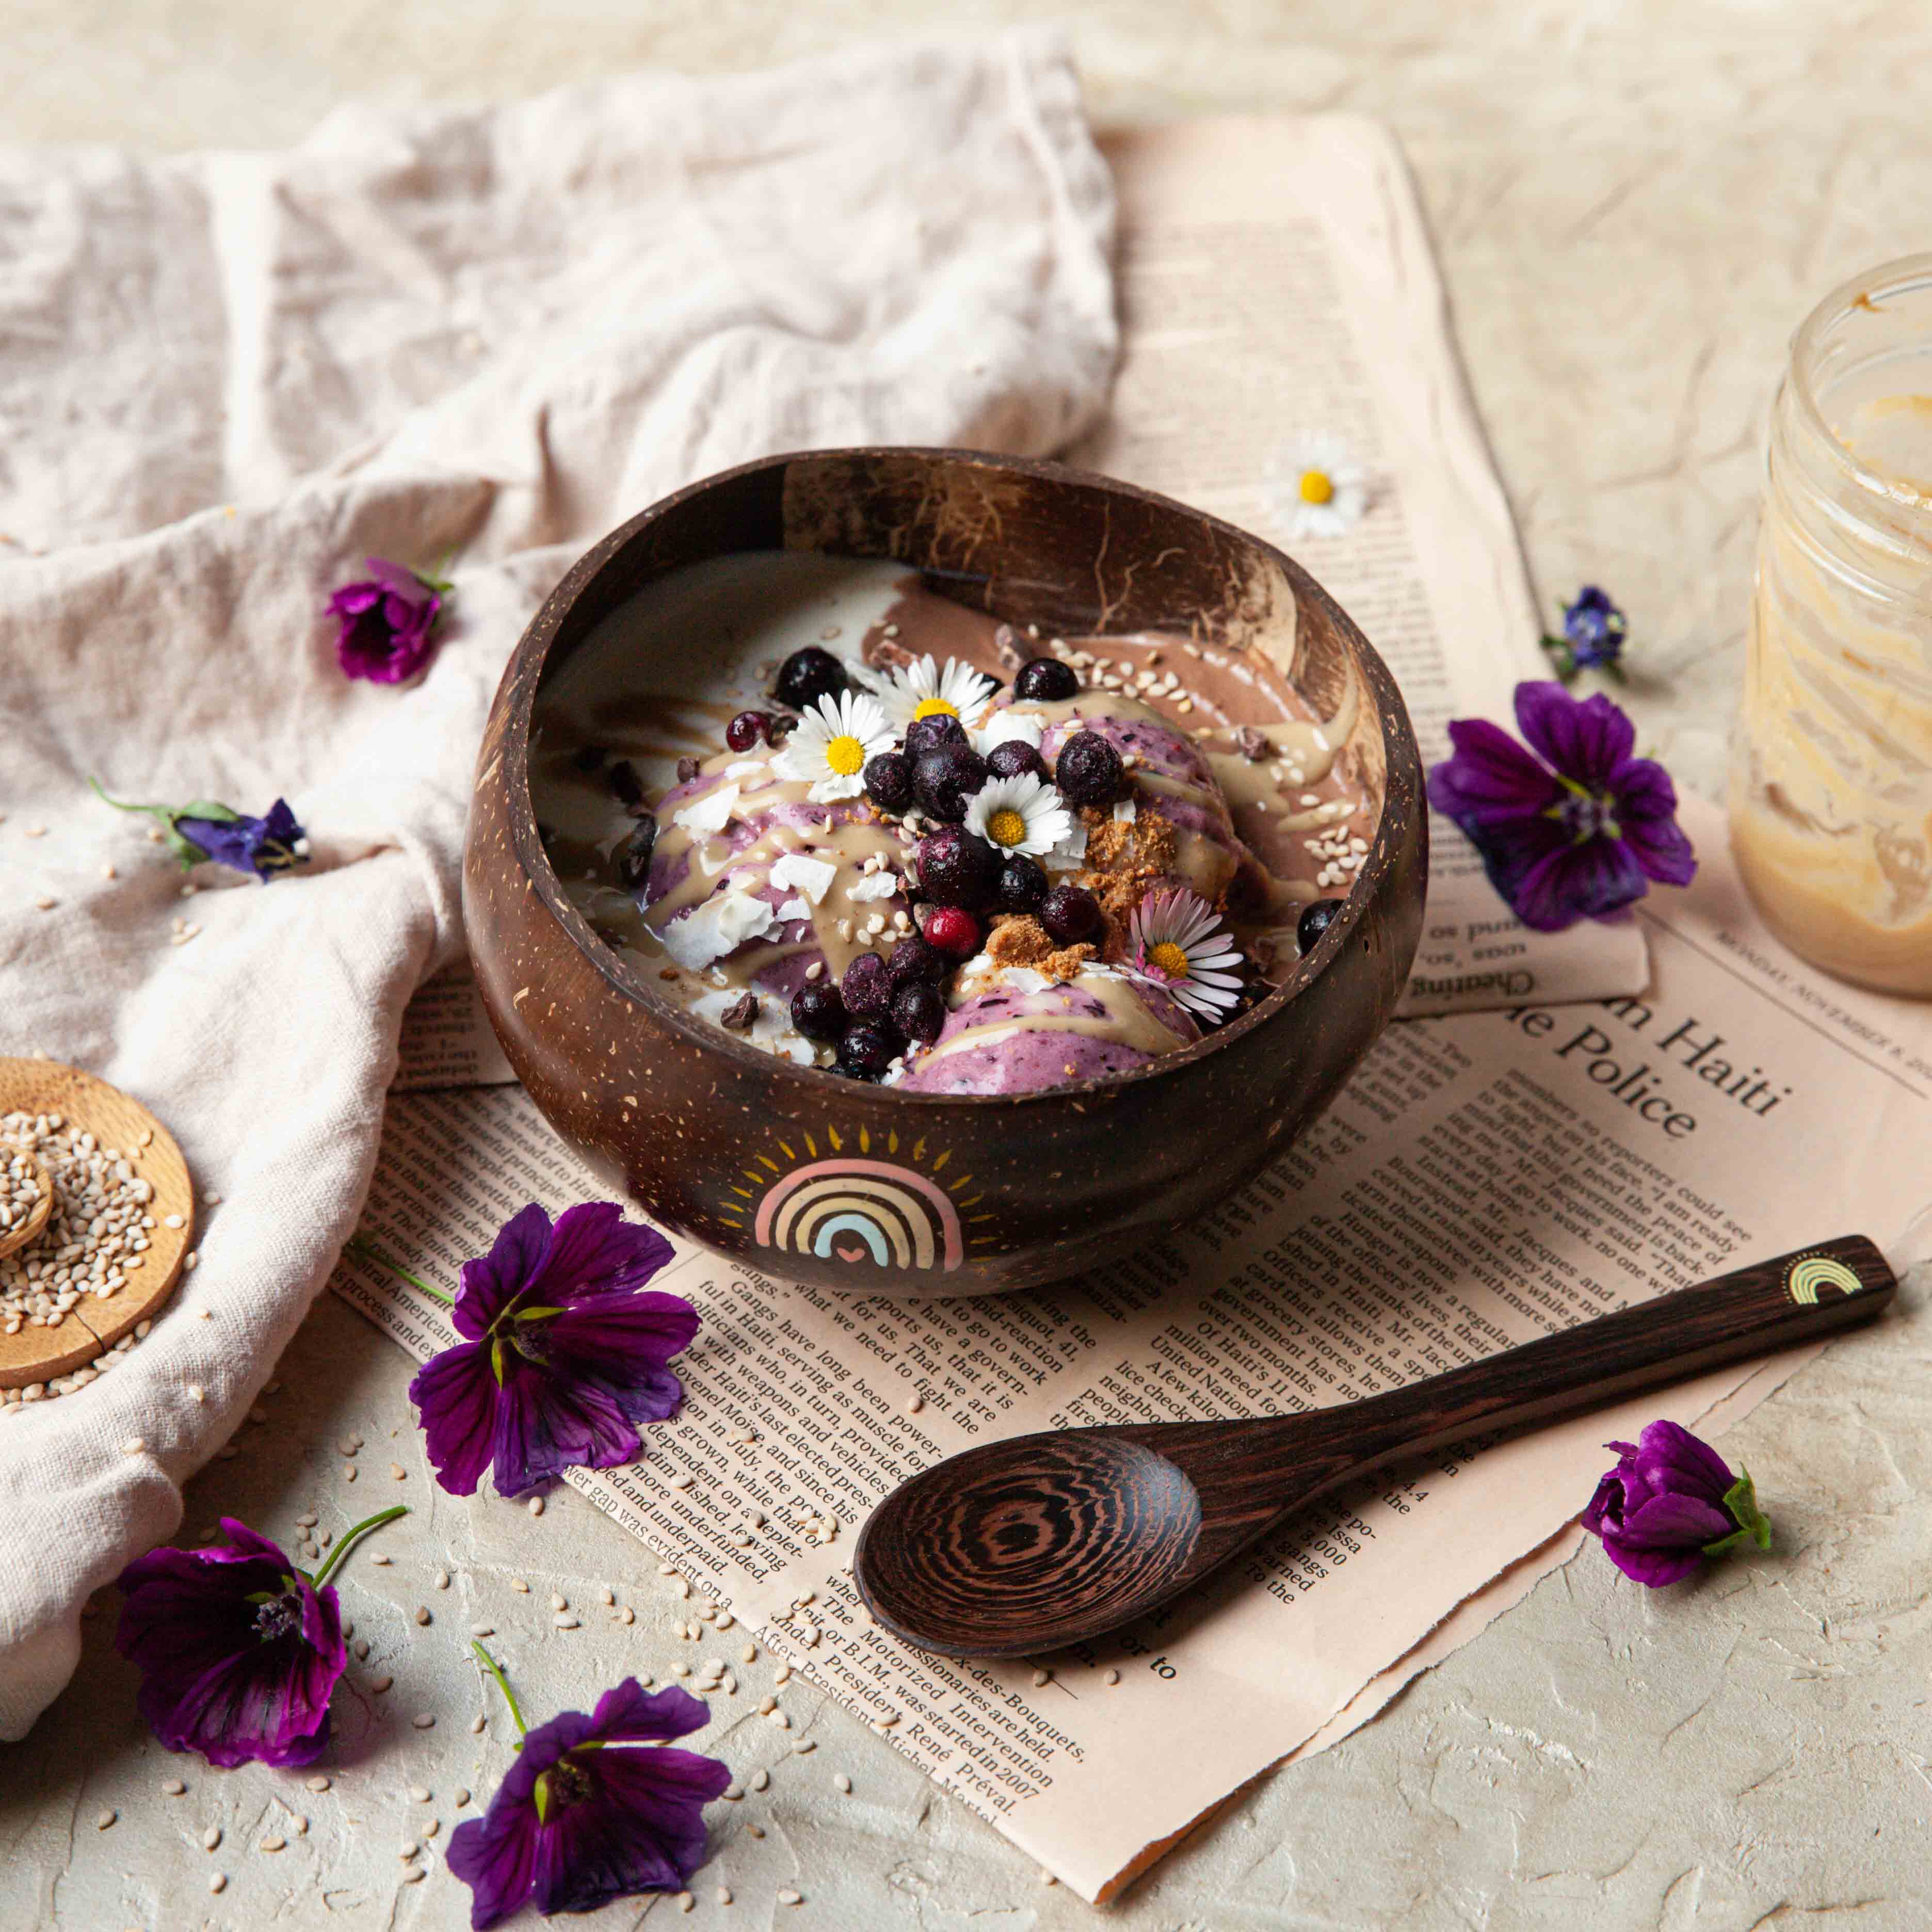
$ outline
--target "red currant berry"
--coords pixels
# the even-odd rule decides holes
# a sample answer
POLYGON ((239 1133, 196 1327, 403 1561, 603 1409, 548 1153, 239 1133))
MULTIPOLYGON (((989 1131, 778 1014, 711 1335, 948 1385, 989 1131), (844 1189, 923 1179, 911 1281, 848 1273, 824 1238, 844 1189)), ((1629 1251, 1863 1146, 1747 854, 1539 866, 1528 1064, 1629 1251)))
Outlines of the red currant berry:
POLYGON ((726 728, 725 739, 728 748, 735 752, 748 752, 762 739, 768 739, 772 720, 769 714, 749 709, 735 716, 726 728))
POLYGON ((980 923, 970 913, 955 907, 937 907, 928 916, 923 933, 928 943, 941 952, 958 958, 969 958, 977 950, 982 934, 980 923))

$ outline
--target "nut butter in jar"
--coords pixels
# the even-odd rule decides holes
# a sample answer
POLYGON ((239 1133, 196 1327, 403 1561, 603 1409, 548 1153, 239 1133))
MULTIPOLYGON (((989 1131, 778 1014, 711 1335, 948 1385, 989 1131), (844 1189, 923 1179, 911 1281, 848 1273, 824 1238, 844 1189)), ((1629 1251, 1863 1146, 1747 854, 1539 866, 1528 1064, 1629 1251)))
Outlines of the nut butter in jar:
POLYGON ((1932 997, 1932 254, 1894 262, 1844 285, 1822 302, 1795 336, 1790 367, 1774 403, 1744 692, 1730 774, 1730 821, 1733 853, 1765 921, 1800 955, 1844 980, 1890 992, 1932 997))

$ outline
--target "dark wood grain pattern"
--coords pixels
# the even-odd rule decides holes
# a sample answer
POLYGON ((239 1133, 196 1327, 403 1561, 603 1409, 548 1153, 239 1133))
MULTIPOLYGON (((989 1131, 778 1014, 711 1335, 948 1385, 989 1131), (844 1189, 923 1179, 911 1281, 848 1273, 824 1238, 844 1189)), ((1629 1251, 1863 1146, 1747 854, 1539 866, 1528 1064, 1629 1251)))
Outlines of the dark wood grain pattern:
POLYGON ((1122 483, 1059 466, 953 450, 873 448, 794 452, 712 477, 652 506, 596 546, 566 575, 518 644, 497 694, 478 758, 465 856, 464 920, 482 997, 512 1065, 544 1118, 598 1174, 662 1225, 746 1265, 821 1287, 890 1296, 975 1294, 1038 1286, 1142 1248, 1211 1208, 1280 1155, 1323 1112, 1394 1012, 1420 934, 1428 845, 1423 770, 1400 694, 1368 641, 1308 574, 1277 550, 1209 516, 1122 483), (1345 752, 1383 800, 1370 850, 1334 924, 1275 993, 1195 1045, 1123 1076, 1009 1096, 912 1095, 769 1055, 673 1003, 596 935, 553 872, 535 826, 527 767, 538 688, 626 598, 680 567, 739 551, 777 548, 896 560, 926 572, 935 589, 1052 635, 1186 627, 1202 643, 1272 656, 1327 719, 1352 694, 1345 752), (758 1234, 758 1203, 801 1169, 856 1156, 896 1163, 908 1196, 971 1176, 972 1221, 957 1259, 906 1267, 802 1251, 758 1234))
POLYGON ((1832 1334, 1874 1317, 1892 1300, 1898 1284, 1880 1251, 1864 1237, 1844 1237, 1766 1262, 1369 1400, 1281 1418, 1056 1431, 979 1447, 936 1466, 896 1490, 867 1522, 854 1556, 854 1579, 879 1623, 910 1642, 952 1654, 1028 1654, 1099 1636, 1167 1602, 1314 1497, 1382 1465, 1488 1432, 1550 1419, 1832 1334))

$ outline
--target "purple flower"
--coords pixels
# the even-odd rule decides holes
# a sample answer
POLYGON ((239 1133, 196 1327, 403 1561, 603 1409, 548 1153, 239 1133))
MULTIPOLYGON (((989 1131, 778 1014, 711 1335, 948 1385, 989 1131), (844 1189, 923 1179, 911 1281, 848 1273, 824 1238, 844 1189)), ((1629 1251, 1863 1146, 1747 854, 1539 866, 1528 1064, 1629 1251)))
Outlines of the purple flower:
POLYGON ((652 1228, 624 1221, 617 1207, 605 1202, 568 1208, 555 1222, 534 1202, 505 1224, 488 1257, 464 1264, 451 1320, 466 1340, 425 1364, 410 1385, 440 1483, 453 1494, 471 1495, 488 1467, 500 1493, 514 1496, 576 1466, 605 1468, 635 1460, 642 1448, 635 1425, 668 1419, 680 1406, 683 1386, 664 1364, 690 1343, 700 1324, 696 1311, 683 1298, 642 1287, 673 1256, 670 1243, 652 1228))
POLYGON ((338 620, 338 657, 344 676, 385 683, 404 682, 422 669, 430 652, 430 636, 442 609, 442 593, 452 587, 442 580, 424 578, 382 557, 366 558, 371 577, 349 584, 333 592, 326 611, 338 620))
POLYGON ((228 1542, 194 1551, 159 1548, 126 1567, 117 1582, 126 1597, 115 1640, 117 1649, 141 1670, 139 1708, 160 1742, 171 1751, 194 1751, 224 1768, 254 1760, 286 1767, 312 1762, 328 1742, 330 1696, 346 1664, 337 1593, 326 1578, 365 1532, 407 1512, 397 1505, 350 1528, 316 1576, 302 1570, 274 1544, 237 1520, 221 1520, 228 1542))
POLYGON ((1523 682, 1515 688, 1515 712, 1523 735, 1544 764, 1493 723, 1472 719, 1453 721, 1448 728, 1455 754, 1432 768, 1429 787, 1431 806, 1455 821, 1478 848, 1492 884, 1526 925, 1538 931, 1561 931, 1583 917, 1606 918, 1646 894, 1649 881, 1688 885, 1696 868, 1692 846, 1676 822, 1676 794, 1668 776, 1658 763, 1632 756, 1635 732, 1628 715, 1601 693, 1579 701, 1555 682, 1523 682))
POLYGON ((1582 1520, 1584 1528, 1599 1537, 1609 1557, 1624 1574, 1652 1588, 1672 1583, 1693 1573, 1702 1562, 1752 1541, 1761 1550, 1770 1547, 1771 1526, 1758 1508, 1748 1471, 1736 1477, 1711 1447, 1673 1422, 1660 1420, 1644 1427, 1637 1444, 1615 1442, 1605 1445, 1619 1453, 1618 1466, 1604 1475, 1582 1520))
POLYGON ((134 804, 112 799, 92 777, 88 781, 98 796, 116 809, 152 817, 163 827, 167 842, 185 869, 207 860, 250 874, 265 882, 307 860, 310 851, 307 835, 285 801, 277 798, 264 818, 239 814, 218 801, 195 800, 180 807, 134 804))
POLYGON ((1581 670, 1600 669, 1621 680, 1621 658, 1628 628, 1625 615, 1600 586, 1584 585, 1573 602, 1562 605, 1562 636, 1543 638, 1543 647, 1552 654, 1559 676, 1567 681, 1581 670))
MULTIPOLYGON (((446 1856, 448 1868, 472 1890, 471 1926, 478 1932, 532 1903, 539 1913, 588 1911, 616 1897, 681 1890, 705 1856, 702 1806, 723 1795, 730 1778, 723 1762, 676 1748, 614 1749, 613 1745, 659 1745, 701 1728, 709 1720, 705 1703, 675 1686, 652 1694, 628 1678, 600 1697, 594 1714, 566 1712, 524 1735, 519 1754, 481 1820, 465 1820, 452 1834, 446 1856)), ((509 1696, 500 1672, 485 1654, 484 1660, 509 1696)))

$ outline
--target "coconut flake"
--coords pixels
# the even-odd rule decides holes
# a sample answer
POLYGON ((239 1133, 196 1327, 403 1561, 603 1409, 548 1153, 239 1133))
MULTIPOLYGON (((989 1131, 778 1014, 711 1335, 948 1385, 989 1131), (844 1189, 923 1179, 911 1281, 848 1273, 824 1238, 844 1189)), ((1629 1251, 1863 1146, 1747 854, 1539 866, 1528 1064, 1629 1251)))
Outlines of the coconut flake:
POLYGON ((812 916, 812 908, 809 902, 801 897, 795 897, 784 901, 778 909, 778 917, 781 922, 795 921, 808 921, 812 916))
POLYGON ((675 963, 688 970, 698 971, 733 952, 744 941, 768 936, 776 923, 773 908, 766 902, 742 890, 718 896, 671 922, 657 937, 675 963))
POLYGON ((799 853, 788 853, 778 859, 770 868, 770 878, 775 887, 798 890, 815 905, 820 902, 838 875, 836 864, 799 853))
POLYGON ((1044 735, 1044 722, 1037 714, 1004 707, 990 714, 984 726, 974 734, 977 750, 984 756, 1002 742, 1018 741, 1037 748, 1044 735))
POLYGON ((901 890, 901 882, 897 875, 887 869, 861 878, 848 889, 847 897, 853 902, 873 902, 890 898, 901 890))
POLYGON ((696 835, 709 835, 723 831, 735 812, 740 795, 740 787, 735 783, 724 784, 674 814, 673 824, 696 835))
POLYGON ((1116 800, 1112 808, 1112 822, 1132 824, 1137 819, 1137 805, 1132 798, 1116 800))

